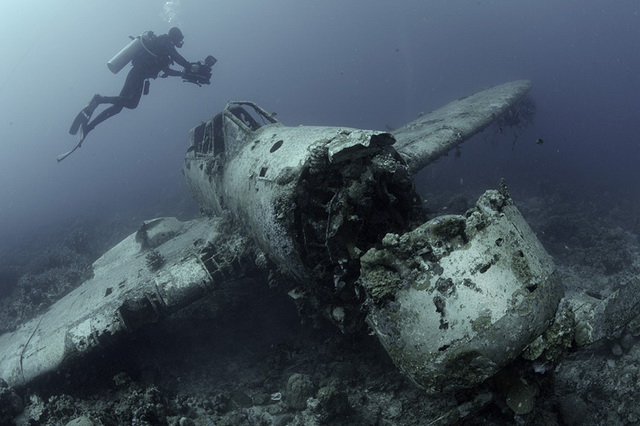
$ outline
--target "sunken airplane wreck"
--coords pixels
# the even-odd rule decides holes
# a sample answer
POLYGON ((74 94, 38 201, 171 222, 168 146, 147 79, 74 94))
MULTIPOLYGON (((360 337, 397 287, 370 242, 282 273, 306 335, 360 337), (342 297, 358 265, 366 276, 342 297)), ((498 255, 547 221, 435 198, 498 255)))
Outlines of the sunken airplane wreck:
POLYGON ((272 285, 288 293, 305 315, 323 315, 344 332, 370 327, 399 369, 420 387, 434 393, 472 387, 491 376, 515 358, 550 326, 564 291, 553 262, 510 199, 505 187, 487 191, 465 215, 442 216, 425 222, 423 207, 414 187, 413 174, 486 127, 528 93, 532 83, 522 80, 495 86, 449 104, 410 123, 392 133, 332 127, 287 127, 253 102, 230 102, 222 112, 192 129, 183 172, 206 216, 186 222, 171 218, 152 219, 93 263, 93 277, 53 305, 47 312, 0 337, 0 376, 12 386, 23 385, 113 341, 113 337, 159 320, 223 286, 242 285, 243 280, 268 277, 272 285))

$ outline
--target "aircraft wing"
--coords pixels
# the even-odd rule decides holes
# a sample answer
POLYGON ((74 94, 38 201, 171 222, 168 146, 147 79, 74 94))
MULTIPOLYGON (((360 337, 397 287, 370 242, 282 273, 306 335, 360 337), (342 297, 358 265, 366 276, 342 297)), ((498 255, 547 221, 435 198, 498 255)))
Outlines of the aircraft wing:
POLYGON ((22 385, 45 373, 52 371, 76 356, 109 342, 122 333, 156 321, 160 318, 200 298, 219 284, 233 280, 240 275, 237 261, 246 253, 250 245, 218 218, 201 218, 183 223, 174 218, 160 218, 144 222, 140 230, 126 238, 96 261, 93 265, 94 276, 54 304, 43 314, 20 326, 16 331, 0 335, 0 375, 11 386, 22 385))
POLYGON ((459 99, 423 116, 412 122, 392 132, 396 140, 394 147, 408 163, 410 171, 415 174, 424 167, 446 153, 457 145, 467 140, 482 130, 517 102, 530 90, 532 83, 528 80, 518 80, 489 88, 464 98, 459 99))

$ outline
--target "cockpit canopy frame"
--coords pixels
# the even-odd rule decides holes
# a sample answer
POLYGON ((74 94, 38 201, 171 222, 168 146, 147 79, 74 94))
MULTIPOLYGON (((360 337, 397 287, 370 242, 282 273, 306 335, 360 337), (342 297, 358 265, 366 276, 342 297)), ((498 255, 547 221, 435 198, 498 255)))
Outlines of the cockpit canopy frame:
POLYGON ((268 112, 252 101, 229 101, 222 112, 218 113, 209 120, 200 124, 190 131, 191 146, 188 151, 194 151, 197 156, 205 156, 232 155, 253 137, 255 131, 267 125, 281 124, 273 114, 268 112))

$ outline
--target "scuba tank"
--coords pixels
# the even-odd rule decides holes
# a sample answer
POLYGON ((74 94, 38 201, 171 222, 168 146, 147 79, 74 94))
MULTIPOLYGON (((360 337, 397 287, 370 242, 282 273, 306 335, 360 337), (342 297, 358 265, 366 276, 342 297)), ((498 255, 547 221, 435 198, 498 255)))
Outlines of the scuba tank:
POLYGON ((150 51, 147 45, 155 38, 155 34, 151 31, 145 31, 142 35, 135 37, 130 36, 131 41, 112 58, 107 63, 108 68, 115 74, 116 74, 135 57, 141 52, 145 50, 154 57, 157 55, 150 51))

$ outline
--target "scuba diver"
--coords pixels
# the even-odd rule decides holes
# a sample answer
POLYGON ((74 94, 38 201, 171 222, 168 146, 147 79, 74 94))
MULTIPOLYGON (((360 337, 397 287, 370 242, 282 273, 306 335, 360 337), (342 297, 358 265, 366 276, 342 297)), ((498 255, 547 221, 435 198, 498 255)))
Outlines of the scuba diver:
POLYGON ((142 95, 148 94, 149 86, 149 79, 162 78, 169 76, 181 76, 184 80, 198 84, 210 84, 211 68, 217 60, 212 56, 208 56, 204 63, 191 63, 181 56, 176 49, 182 47, 184 36, 179 28, 173 27, 165 34, 156 36, 152 31, 148 31, 137 37, 129 37, 133 40, 106 64, 112 72, 117 73, 131 61, 132 67, 118 96, 104 96, 96 94, 89 103, 76 117, 68 133, 78 134, 78 143, 72 150, 58 157, 58 162, 70 155, 74 150, 80 147, 84 139, 97 125, 120 112, 124 108, 135 109, 138 105, 142 95), (92 120, 91 115, 100 104, 112 104, 92 120), (184 71, 173 70, 169 67, 175 62, 182 66, 184 71))

